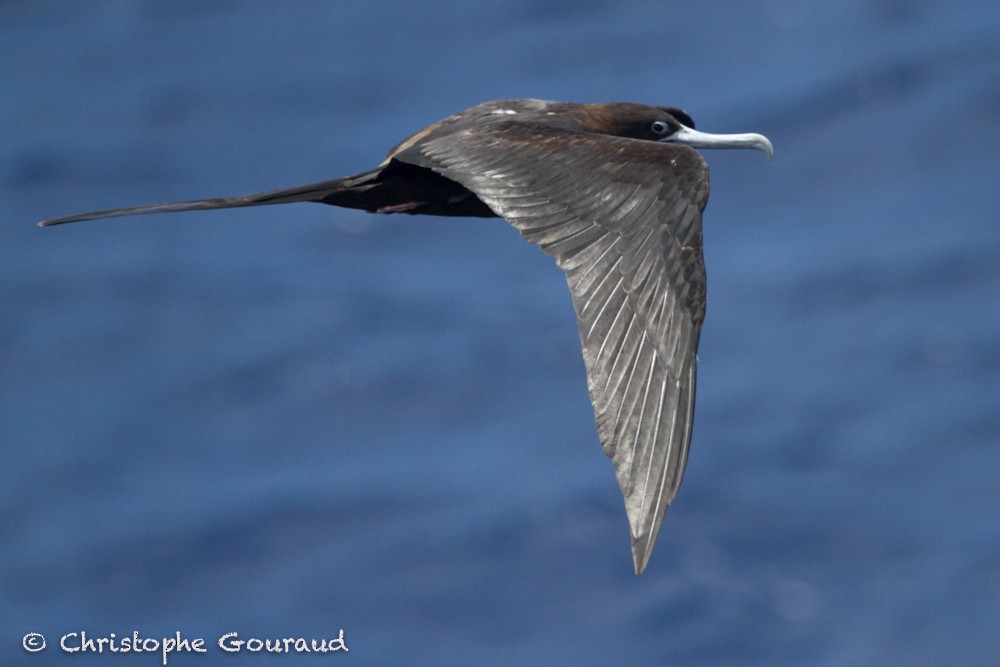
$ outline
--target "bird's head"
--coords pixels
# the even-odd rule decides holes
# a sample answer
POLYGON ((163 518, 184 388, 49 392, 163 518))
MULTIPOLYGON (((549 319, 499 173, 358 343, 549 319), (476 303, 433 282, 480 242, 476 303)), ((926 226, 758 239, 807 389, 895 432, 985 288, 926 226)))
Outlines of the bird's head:
POLYGON ((644 140, 678 143, 697 148, 747 148, 763 150, 770 159, 774 151, 770 142, 764 135, 754 133, 736 134, 711 134, 695 130, 694 120, 683 110, 673 107, 662 107, 625 103, 587 105, 592 119, 590 130, 606 134, 644 140))

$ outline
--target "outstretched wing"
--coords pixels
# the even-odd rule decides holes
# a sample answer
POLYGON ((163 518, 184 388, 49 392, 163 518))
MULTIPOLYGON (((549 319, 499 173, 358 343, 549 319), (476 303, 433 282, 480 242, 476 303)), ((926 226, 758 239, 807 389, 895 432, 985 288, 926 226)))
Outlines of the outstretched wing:
POLYGON ((692 428, 696 375, 696 352, 705 309, 705 273, 702 250, 701 214, 708 198, 707 165, 695 150, 682 146, 567 130, 513 120, 482 125, 436 140, 419 143, 396 155, 395 159, 427 167, 465 186, 545 252, 565 271, 576 310, 591 399, 604 452, 613 460, 629 518, 636 573, 644 571, 666 510, 679 489, 686 463, 692 428))

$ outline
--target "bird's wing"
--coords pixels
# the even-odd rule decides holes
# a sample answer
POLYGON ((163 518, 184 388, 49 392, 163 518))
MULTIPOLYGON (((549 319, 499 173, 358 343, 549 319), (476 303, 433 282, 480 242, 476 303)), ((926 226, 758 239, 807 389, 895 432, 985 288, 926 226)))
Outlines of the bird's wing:
POLYGON ((686 463, 692 428, 696 375, 696 352, 705 309, 705 273, 702 249, 701 215, 708 198, 707 166, 699 154, 688 147, 579 132, 512 121, 486 125, 413 146, 395 158, 424 166, 462 184, 550 256, 566 274, 578 319, 590 395, 604 452, 613 460, 629 518, 636 573, 644 571, 666 510, 679 489, 686 463))

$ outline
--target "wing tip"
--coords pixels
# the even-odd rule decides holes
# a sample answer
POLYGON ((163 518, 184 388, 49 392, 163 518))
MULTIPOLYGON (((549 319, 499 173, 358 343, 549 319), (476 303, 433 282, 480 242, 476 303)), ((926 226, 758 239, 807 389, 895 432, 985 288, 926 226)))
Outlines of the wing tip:
POLYGON ((647 567, 654 545, 643 537, 638 539, 633 535, 631 545, 636 576, 641 576, 647 567))
POLYGON ((648 563, 648 553, 643 553, 641 549, 637 549, 633 544, 633 553, 634 567, 636 576, 641 576, 645 570, 648 563))
POLYGON ((664 517, 670 504, 664 504, 661 509, 653 513, 640 517, 627 510, 630 526, 630 539, 634 565, 636 576, 641 575, 646 569, 650 560, 664 517))

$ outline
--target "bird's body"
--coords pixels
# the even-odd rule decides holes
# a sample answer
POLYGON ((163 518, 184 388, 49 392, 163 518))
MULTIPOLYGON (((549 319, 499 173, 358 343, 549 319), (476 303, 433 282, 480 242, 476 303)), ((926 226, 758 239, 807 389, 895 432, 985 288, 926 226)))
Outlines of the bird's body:
POLYGON ((612 459, 627 508, 636 573, 644 571, 665 512, 677 493, 685 469, 693 419, 697 347, 705 310, 705 269, 703 260, 701 218, 708 196, 707 166, 699 154, 687 146, 761 149, 771 155, 771 145, 762 135, 709 135, 694 131, 692 119, 680 109, 632 104, 577 104, 531 100, 503 100, 478 105, 433 124, 399 143, 375 169, 349 177, 252 195, 101 211, 49 220, 43 226, 104 217, 311 201, 373 212, 504 218, 547 254, 565 271, 577 314, 590 395, 604 452, 612 459))

